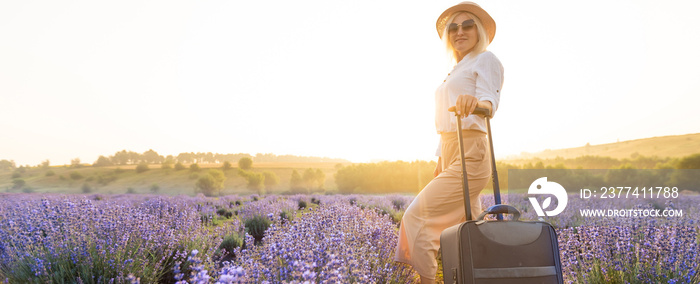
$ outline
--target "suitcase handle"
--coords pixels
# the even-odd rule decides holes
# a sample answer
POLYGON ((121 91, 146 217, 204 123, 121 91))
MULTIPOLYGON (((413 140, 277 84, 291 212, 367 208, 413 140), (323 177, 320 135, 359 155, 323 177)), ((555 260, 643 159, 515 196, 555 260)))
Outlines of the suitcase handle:
MULTIPOLYGON (((486 108, 477 107, 472 113, 472 114, 479 115, 483 115, 489 117, 490 115, 490 110, 486 108)), ((453 107, 448 108, 448 111, 451 112, 455 112, 456 109, 455 106, 451 106, 453 107)))
POLYGON ((491 206, 487 209, 487 210, 481 213, 477 218, 478 221, 483 220, 483 219, 486 215, 493 214, 512 214, 513 216, 513 221, 517 221, 519 218, 521 214, 520 214, 519 210, 512 206, 504 204, 499 204, 491 206))
MULTIPOLYGON (((494 194, 495 204, 497 205, 501 204, 500 187, 498 176, 497 169, 493 147, 493 141, 491 133, 490 120, 491 111, 486 108, 476 107, 472 114, 483 115, 485 116, 485 121, 487 129, 489 146, 491 157, 492 177, 494 194)), ((467 193, 467 187, 466 168, 463 162, 464 160, 463 147, 459 147, 462 164, 462 174, 463 180, 462 184, 464 189, 465 213, 467 220, 471 220, 471 215, 469 207, 469 197, 467 193)), ((456 106, 453 106, 447 109, 450 112, 454 112, 457 117, 457 121, 458 129, 462 129, 461 124, 461 120, 456 112, 456 106)), ((461 131, 457 131, 460 146, 463 142, 461 131)), ((503 220, 502 214, 497 214, 497 220, 503 220)))
MULTIPOLYGON (((472 220, 473 216, 471 215, 470 202, 470 198, 468 192, 468 179, 466 170, 464 149, 463 142, 462 131, 456 131, 457 133, 459 145, 460 161, 462 173, 462 184, 465 206, 465 214, 466 220, 472 220)), ((457 123, 457 128, 461 130, 462 129, 460 115, 456 111, 456 106, 452 106, 447 111, 454 112, 456 117, 457 123)), ((473 114, 477 114, 477 109, 481 113, 490 114, 489 110, 484 108, 476 108, 473 114)), ((496 199, 496 203, 500 205, 500 195, 498 195, 496 199)), ((488 116, 486 116, 487 125, 490 130, 490 126, 488 123, 488 116)), ((502 219, 501 215, 498 215, 498 220, 502 219)), ((492 163, 496 163, 493 160, 492 163)))

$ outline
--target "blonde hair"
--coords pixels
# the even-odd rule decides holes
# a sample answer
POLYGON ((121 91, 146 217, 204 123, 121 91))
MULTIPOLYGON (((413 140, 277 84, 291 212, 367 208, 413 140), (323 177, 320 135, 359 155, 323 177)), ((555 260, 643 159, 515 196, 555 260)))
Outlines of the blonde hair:
POLYGON ((458 15, 465 14, 474 20, 477 30, 478 40, 470 53, 478 54, 484 52, 490 43, 488 35, 479 18, 473 14, 465 11, 459 11, 454 13, 447 19, 443 33, 442 41, 445 44, 446 50, 453 63, 457 63, 460 59, 459 54, 454 48, 450 39, 450 35, 448 31, 449 26, 454 20, 458 15))

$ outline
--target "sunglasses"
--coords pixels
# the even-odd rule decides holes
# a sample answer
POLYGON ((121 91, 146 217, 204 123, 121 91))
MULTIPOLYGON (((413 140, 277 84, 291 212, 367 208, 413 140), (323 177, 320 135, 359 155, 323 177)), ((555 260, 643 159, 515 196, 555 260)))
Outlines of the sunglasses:
POLYGON ((458 30, 461 25, 461 27, 463 32, 465 32, 471 29, 475 26, 475 21, 472 19, 471 19, 463 21, 461 24, 451 23, 448 27, 448 32, 451 33, 456 33, 458 30))

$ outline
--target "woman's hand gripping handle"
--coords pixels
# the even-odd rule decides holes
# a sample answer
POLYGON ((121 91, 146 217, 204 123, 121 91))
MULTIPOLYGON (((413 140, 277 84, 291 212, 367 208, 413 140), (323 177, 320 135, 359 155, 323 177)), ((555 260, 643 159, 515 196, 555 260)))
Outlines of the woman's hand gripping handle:
MULTIPOLYGON (((456 116, 466 117, 470 114, 480 115, 487 116, 491 117, 491 103, 487 101, 479 101, 477 105, 472 109, 468 112, 466 112, 466 115, 462 115, 460 111, 460 113, 455 113, 456 116)), ((448 109, 448 111, 452 112, 456 112, 456 106, 453 106, 448 109)))
POLYGON ((489 116, 492 112, 492 107, 491 102, 487 101, 479 101, 476 97, 469 95, 461 95, 457 97, 455 106, 449 108, 448 111, 453 112, 458 116, 463 118, 473 113, 478 115, 482 115, 489 116), (484 109, 478 111, 476 109, 484 109))

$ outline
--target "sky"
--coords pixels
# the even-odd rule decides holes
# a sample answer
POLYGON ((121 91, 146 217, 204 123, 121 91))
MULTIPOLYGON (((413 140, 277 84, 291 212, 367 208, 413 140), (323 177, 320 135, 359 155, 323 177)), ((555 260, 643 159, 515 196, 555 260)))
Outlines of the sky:
MULTIPOLYGON (((67 164, 76 157, 87 163, 122 150, 142 152, 152 149, 165 156, 183 152, 256 153, 344 158, 357 163, 384 160, 432 160, 439 140, 434 123, 434 91, 452 68, 435 29, 435 22, 440 13, 459 1, 327 0, 289 1, 37 1, 0 1, 0 159, 14 160, 17 165, 36 165, 47 159, 54 165, 67 164)), ((540 1, 494 0, 477 2, 497 21, 496 37, 488 49, 501 60, 506 74, 499 109, 492 121, 496 158, 531 152, 652 137, 700 132, 700 52, 700 1, 540 1)))

